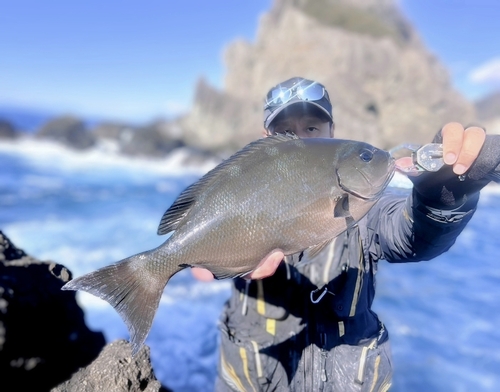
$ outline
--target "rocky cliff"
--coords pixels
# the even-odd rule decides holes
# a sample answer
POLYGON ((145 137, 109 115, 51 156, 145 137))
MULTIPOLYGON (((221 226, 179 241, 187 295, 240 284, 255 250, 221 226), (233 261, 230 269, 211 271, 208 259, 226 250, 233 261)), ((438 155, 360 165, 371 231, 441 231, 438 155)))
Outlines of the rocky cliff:
POLYGON ((261 17, 254 43, 238 40, 230 44, 224 53, 227 70, 223 90, 219 91, 201 80, 198 85, 192 110, 180 123, 187 143, 217 151, 233 150, 258 137, 262 131, 262 100, 268 89, 280 81, 293 76, 302 76, 322 82, 327 87, 333 102, 337 137, 362 139, 381 147, 389 148, 402 142, 428 142, 438 129, 448 121, 470 122, 475 119, 474 107, 453 89, 448 73, 436 57, 427 50, 411 25, 402 14, 394 0, 275 0, 272 9, 261 17))

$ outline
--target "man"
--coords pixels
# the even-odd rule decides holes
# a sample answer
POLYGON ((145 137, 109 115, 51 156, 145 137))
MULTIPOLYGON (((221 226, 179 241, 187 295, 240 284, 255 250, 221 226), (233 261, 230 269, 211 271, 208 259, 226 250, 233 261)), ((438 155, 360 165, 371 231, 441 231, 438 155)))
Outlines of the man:
MULTIPOLYGON (((442 138, 445 163, 449 166, 440 173, 427 173, 414 178, 415 188, 409 196, 384 195, 367 215, 352 228, 342 234, 318 254, 311 257, 307 251, 286 258, 279 248, 269 254, 246 279, 235 279, 232 296, 228 301, 221 318, 221 341, 219 370, 216 391, 385 391, 390 387, 392 376, 391 356, 387 331, 371 308, 375 292, 375 277, 378 261, 384 259, 390 262, 411 262, 431 259, 448 250, 472 216, 475 210, 480 190, 488 181, 483 179, 472 180, 459 177, 468 171, 478 157, 485 140, 485 131, 477 126, 465 129, 458 123, 450 123, 445 126, 438 136, 442 138)), ((334 136, 332 108, 327 91, 321 84, 301 78, 292 78, 271 89, 267 95, 264 110, 264 124, 267 134, 293 133, 302 138, 315 137, 330 138, 334 136)), ((212 275, 207 270, 193 269, 194 275, 200 279, 212 279, 212 275)))

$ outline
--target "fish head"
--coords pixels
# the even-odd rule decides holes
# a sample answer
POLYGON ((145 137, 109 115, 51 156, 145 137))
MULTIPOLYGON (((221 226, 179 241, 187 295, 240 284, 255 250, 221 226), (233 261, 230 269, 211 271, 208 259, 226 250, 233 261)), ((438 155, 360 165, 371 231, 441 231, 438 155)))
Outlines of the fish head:
POLYGON ((378 199, 389 183, 393 176, 395 171, 395 161, 388 152, 377 148, 367 143, 351 141, 347 141, 343 152, 339 158, 336 169, 337 180, 341 189, 350 194, 367 201, 374 201, 378 199))

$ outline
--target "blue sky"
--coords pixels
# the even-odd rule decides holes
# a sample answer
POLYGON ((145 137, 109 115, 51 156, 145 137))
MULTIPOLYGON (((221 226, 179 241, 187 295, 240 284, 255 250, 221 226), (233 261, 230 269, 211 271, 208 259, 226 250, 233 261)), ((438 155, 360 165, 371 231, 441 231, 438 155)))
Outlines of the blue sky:
MULTIPOLYGON (((222 58, 224 47, 238 36, 253 41, 260 15, 271 7, 271 0, 221 1, 194 0, 172 1, 150 0, 146 2, 124 0, 120 1, 4 0, 0 4, 0 105, 41 109, 54 112, 65 111, 88 116, 143 121, 159 115, 173 115, 189 108, 197 79, 203 75, 214 85, 221 87, 225 70, 222 58)), ((417 29, 429 49, 436 54, 451 72, 455 86, 470 99, 475 99, 500 86, 500 0, 399 0, 401 8, 417 29)))

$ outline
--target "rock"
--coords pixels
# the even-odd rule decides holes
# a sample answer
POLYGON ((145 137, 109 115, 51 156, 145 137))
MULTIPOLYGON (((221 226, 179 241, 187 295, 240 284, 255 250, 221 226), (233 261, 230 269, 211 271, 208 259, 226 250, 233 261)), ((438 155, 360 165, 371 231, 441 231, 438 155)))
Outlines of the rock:
POLYGON ((57 141, 69 147, 79 150, 83 150, 92 147, 95 143, 95 139, 94 135, 86 130, 85 123, 81 120, 72 116, 61 116, 53 119, 49 121, 36 133, 36 137, 40 139, 45 139, 57 141))
POLYGON ((63 266, 55 263, 39 261, 13 245, 11 241, 0 231, 0 388, 1 392, 20 391, 55 391, 169 391, 156 380, 152 370, 148 347, 144 346, 135 358, 131 358, 131 347, 126 341, 118 341, 105 346, 104 336, 100 333, 89 330, 85 324, 83 312, 76 302, 74 291, 61 291, 61 286, 71 279, 71 273, 63 266))
POLYGON ((139 156, 156 158, 160 157, 164 157, 177 148, 184 146, 182 139, 182 132, 176 124, 162 121, 157 121, 142 127, 113 123, 106 123, 100 124, 92 131, 98 140, 104 140, 116 142, 118 151, 124 154, 132 156, 139 156))
POLYGON ((486 128, 487 132, 493 134, 500 134, 500 91, 496 92, 488 95, 479 100, 475 104, 479 123, 486 128))
POLYGON ((96 126, 92 131, 96 138, 99 139, 116 140, 116 141, 120 140, 122 134, 124 134, 131 126, 124 124, 118 123, 104 122, 106 123, 101 123, 96 126))
POLYGON ((163 133, 161 129, 153 124, 152 125, 139 128, 124 135, 120 141, 120 151, 126 155, 150 157, 164 157, 175 149, 183 146, 183 141, 170 139, 167 135, 163 133))
POLYGON ((179 121, 180 125, 184 130, 184 139, 187 144, 193 147, 223 153, 234 151, 258 137, 258 130, 263 127, 258 121, 261 105, 250 105, 243 99, 218 90, 208 84, 202 77, 197 84, 194 102, 191 112, 179 121))
POLYGON ((159 391, 166 392, 169 390, 161 386, 160 382, 156 380, 151 367, 150 356, 150 352, 148 346, 143 346, 135 357, 131 357, 131 345, 122 339, 109 344, 105 347, 97 359, 85 368, 81 369, 73 375, 71 379, 53 389, 52 392, 96 392, 143 391, 148 392, 159 391))
POLYGON ((88 329, 84 322, 83 312, 76 302, 74 292, 60 290, 63 284, 71 278, 71 274, 64 266, 50 262, 42 262, 25 254, 22 250, 15 247, 4 234, 0 231, 0 375, 0 391, 46 391, 67 379, 79 368, 88 364, 97 356, 105 343, 103 335, 88 329))
POLYGON ((10 122, 6 120, 0 119, 0 140, 4 139, 11 140, 16 138, 20 135, 19 134, 14 127, 10 122))
POLYGON ((263 99, 269 88, 290 77, 301 76, 322 82, 327 87, 334 105, 335 137, 364 140, 380 147, 389 148, 403 142, 422 143, 430 141, 439 128, 449 121, 458 121, 466 124, 475 120, 475 108, 453 88, 447 71, 425 47, 411 25, 402 14, 394 0, 275 0, 271 11, 261 17, 255 42, 236 40, 225 51, 226 74, 223 91, 219 91, 201 80, 198 85, 192 110, 180 122, 186 134, 186 143, 215 151, 238 148, 260 136, 263 128, 262 109, 263 99))

